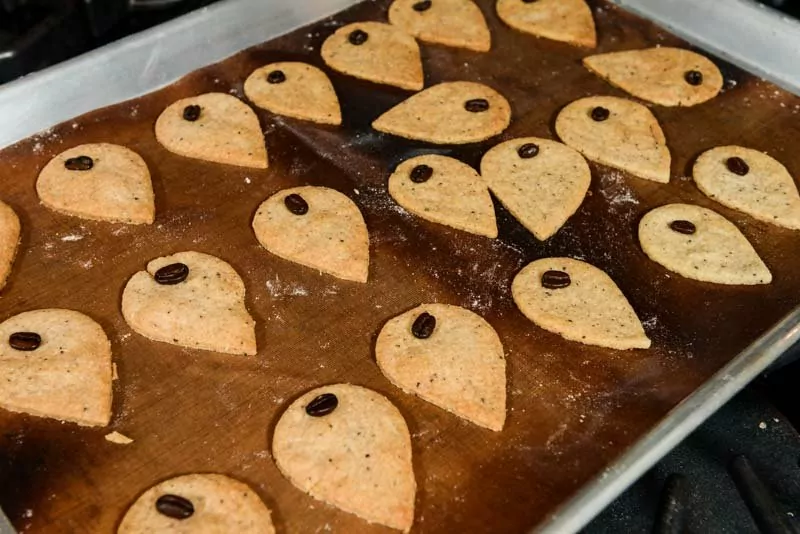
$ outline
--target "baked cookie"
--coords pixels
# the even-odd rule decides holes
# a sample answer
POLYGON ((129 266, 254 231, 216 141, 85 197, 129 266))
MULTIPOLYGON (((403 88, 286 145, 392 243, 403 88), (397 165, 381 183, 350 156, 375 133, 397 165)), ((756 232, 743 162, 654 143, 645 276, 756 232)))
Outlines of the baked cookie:
POLYGON ((479 7, 471 0, 394 0, 388 11, 389 22, 411 35, 425 42, 469 49, 480 52, 488 51, 491 47, 491 35, 485 19, 479 7))
POLYGON ((626 171, 638 177, 662 183, 669 183, 671 158, 664 135, 657 120, 650 110, 642 105, 626 99, 602 96, 581 98, 569 104, 558 114, 555 127, 558 135, 564 143, 577 150, 590 160, 626 171))
POLYGON ((795 181, 784 166, 773 158, 759 151, 737 146, 722 146, 706 151, 698 158, 693 167, 693 177, 699 189, 711 198, 730 208, 741 211, 759 220, 791 229, 800 229, 800 197, 795 181))
POLYGON ((580 153, 561 143, 534 137, 514 139, 498 144, 487 152, 481 160, 481 173, 489 188, 514 217, 539 240, 545 240, 554 235, 582 204, 591 183, 591 173, 588 165, 580 153))
POLYGON ((584 0, 498 0, 496 7, 498 15, 502 21, 514 29, 540 37, 586 47, 594 48, 597 43, 595 26, 591 10, 584 0))
POLYGON ((510 125, 511 111, 508 101, 494 89, 480 83, 460 81, 440 83, 412 96, 384 113, 372 123, 373 128, 379 131, 410 139, 419 140, 437 144, 464 144, 482 141, 503 132, 510 125))
POLYGON ((145 162, 138 154, 123 146, 105 143, 80 145, 65 151, 53 158, 41 171, 36 183, 37 193, 43 205, 58 212, 87 219, 134 224, 150 224, 154 221, 155 213, 154 195, 149 171, 145 162))
POLYGON ((349 384, 335 384, 321 387, 306 393, 292 403, 281 416, 275 427, 272 450, 274 460, 281 472, 296 486, 313 497, 356 515, 369 522, 381 524, 407 532, 413 524, 416 487, 413 468, 410 436, 404 418, 389 400, 372 390, 349 384))
POLYGON ((256 355, 255 323, 245 307, 245 286, 240 276, 228 263, 216 257, 198 252, 188 251, 154 259, 148 263, 146 270, 135 273, 125 286, 122 297, 122 314, 133 330, 150 339, 186 347, 233 354, 256 355))
POLYGON ((257 69, 248 77, 244 84, 244 92, 248 99, 258 107, 282 115, 323 124, 340 125, 342 120, 339 102, 333 86, 327 75, 320 69, 310 64, 299 62, 276 62, 257 69))
POLYGON ((558 334, 569 340, 616 349, 649 348, 651 344, 636 314, 625 297, 610 277, 603 271, 587 263, 569 258, 544 258, 530 263, 517 274, 512 283, 512 297, 517 306, 526 317, 545 330, 558 334))
POLYGON ((369 259, 369 238, 367 228, 362 215, 355 203, 342 193, 325 187, 303 186, 280 191, 263 202, 259 207, 254 217, 252 226, 259 243, 272 253, 280 257, 343 279, 365 283, 368 277, 369 259))
POLYGON ((89 317, 76 311, 64 309, 41 309, 17 314, 0 324, 0 395, 0 407, 12 411, 77 423, 86 426, 105 426, 110 422, 112 402, 112 367, 110 343, 102 327, 89 317))
POLYGON ((183 156, 219 163, 254 168, 265 169, 268 165, 267 152, 258 118, 251 108, 234 96, 223 93, 208 93, 179 100, 166 108, 158 118, 155 127, 156 138, 167 150, 183 156))
POLYGON ((687 204, 669 204, 650 211, 641 220, 639 226, 639 240, 643 250, 651 259, 669 270, 691 279, 721 284, 740 285, 768 284, 772 281, 771 273, 743 234, 726 218, 709 209, 687 204))
POLYGON ((401 163, 390 177, 388 183, 389 192, 396 202, 410 212, 427 220, 479 235, 495 238, 498 234, 493 203, 487 187, 480 175, 471 167, 453 158, 431 154, 411 158, 401 163))
POLYGON ((11 271, 20 241, 21 227, 20 221, 13 209, 0 200, 0 290, 4 287, 11 271))
POLYGON ((344 74, 376 83, 390 85, 409 90, 418 91, 424 87, 423 70, 419 47, 415 39, 404 31, 392 25, 378 22, 358 22, 341 27, 325 40, 321 49, 322 58, 328 66, 344 74))
POLYGON ((132 504, 123 517, 117 530, 118 534, 157 534, 161 533, 192 534, 274 534, 275 530, 272 521, 270 511, 260 498, 248 485, 221 474, 189 474, 166 480, 148 489, 132 504))
POLYGON ((669 47, 656 47, 645 49, 606 53, 587 57, 583 59, 584 66, 613 85, 620 88, 638 98, 664 106, 693 106, 709 100, 719 94, 724 82, 722 74, 715 64, 705 57, 689 50, 669 47))
POLYGON ((506 414, 506 365, 502 343, 492 326, 478 315, 461 307, 442 304, 423 304, 388 321, 381 330, 376 343, 376 360, 383 374, 398 387, 478 425, 497 431, 503 430, 506 414))

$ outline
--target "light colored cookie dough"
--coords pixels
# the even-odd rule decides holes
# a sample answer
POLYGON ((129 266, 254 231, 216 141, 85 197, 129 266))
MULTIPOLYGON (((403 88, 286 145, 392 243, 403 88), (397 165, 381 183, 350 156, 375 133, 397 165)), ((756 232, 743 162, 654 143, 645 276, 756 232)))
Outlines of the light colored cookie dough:
POLYGON ((323 124, 340 125, 342 120, 339 101, 329 77, 320 69, 307 63, 297 62, 276 62, 257 69, 248 77, 244 84, 244 91, 247 98, 257 106, 277 114, 323 124))
POLYGON ((20 241, 21 227, 20 221, 13 209, 0 200, 0 290, 4 287, 10 274, 20 241))
POLYGON ((564 107, 558 115, 556 121, 556 131, 564 143, 579 151, 590 160, 626 171, 636 176, 662 183, 669 183, 671 158, 663 132, 657 120, 650 110, 642 105, 626 99, 602 96, 594 96, 577 100, 564 107), (606 120, 598 122, 591 117, 594 108, 603 108, 611 112, 606 120))
POLYGON ((587 57, 583 59, 584 66, 613 85, 620 88, 638 98, 664 106, 693 106, 707 101, 719 94, 723 84, 723 77, 716 65, 704 56, 688 50, 669 47, 656 47, 644 49, 606 53, 587 57), (699 73, 701 77, 695 86, 686 79, 689 72, 699 73))
POLYGON ((498 234, 493 203, 487 187, 480 175, 471 167, 453 158, 430 154, 411 158, 401 163, 389 178, 388 189, 391 196, 404 208, 414 214, 427 220, 479 235, 495 238, 498 234), (415 183, 412 179, 412 172, 419 166, 431 167, 432 173, 429 179, 421 183, 415 183))
POLYGON ((417 91, 422 89, 424 85, 423 70, 419 47, 415 39, 404 31, 392 25, 378 22, 358 22, 341 27, 325 40, 321 49, 321 56, 328 66, 344 74, 376 83, 390 85, 409 90, 417 91), (361 44, 353 44, 350 40, 350 34, 355 31, 365 32, 368 38, 361 44))
POLYGON ((179 100, 166 108, 157 120, 155 128, 156 138, 166 149, 179 155, 218 163, 254 168, 265 169, 268 165, 267 152, 258 118, 251 108, 234 96, 223 93, 208 93, 179 100), (191 121, 184 119, 185 108, 192 105, 201 106, 198 120, 191 121))
POLYGON ((582 204, 591 182, 591 173, 588 165, 580 153, 561 143, 534 137, 514 139, 498 144, 487 152, 481 160, 481 174, 491 190, 511 214, 539 240, 545 240, 554 235, 582 204), (534 157, 522 157, 519 150, 533 151, 530 144, 538 148, 534 157))
POLYGON ((432 0, 427 4, 418 0, 395 0, 389 8, 388 17, 390 23, 422 41, 449 46, 464 48, 480 52, 488 51, 491 47, 491 35, 485 19, 479 7, 471 0, 432 0), (430 5, 427 9, 421 10, 423 5, 430 5))
POLYGON ((386 377, 398 387, 478 425, 497 431, 503 430, 506 414, 506 365, 502 343, 492 326, 478 315, 461 307, 442 304, 423 304, 388 321, 379 334, 376 344, 377 363, 386 377), (430 337, 421 340, 412 334, 412 325, 423 312, 435 317, 435 327, 430 337))
POLYGON ((221 474, 189 474, 166 480, 148 489, 133 503, 124 516, 117 530, 118 534, 154 534, 163 533, 186 534, 275 534, 270 511, 260 498, 248 485, 221 474), (159 512, 157 508, 158 499, 164 495, 180 497, 189 501, 193 510, 190 516, 182 519, 173 518, 159 512))
POLYGON ((722 146, 707 151, 698 158, 693 168, 693 177, 699 189, 711 198, 730 208, 744 212, 759 220, 794 230, 800 229, 800 197, 795 181, 787 169, 775 159, 759 151, 737 146, 722 146), (743 176, 730 171, 727 166, 728 158, 741 158, 749 168, 748 172, 743 176))
POLYGON ((376 130, 406 138, 440 144, 464 144, 482 141, 503 132, 510 125, 511 111, 508 101, 494 89, 479 83, 461 81, 440 83, 412 96, 389 110, 375 120, 372 125, 376 130), (482 99, 489 103, 489 109, 481 112, 469 112, 465 106, 468 101, 482 99))
POLYGON ((255 214, 252 225, 258 241, 270 252, 282 258, 346 280, 365 283, 368 277, 369 261, 369 238, 367 228, 362 215, 355 203, 342 193, 325 187, 303 186, 280 191, 263 202, 255 214), (286 197, 291 195, 299 195, 307 204, 308 212, 297 216, 286 207, 286 197))
POLYGON ((111 418, 112 392, 111 345, 102 327, 89 317, 76 311, 64 309, 40 309, 13 316, 0 325, 0 407, 12 411, 77 423, 84 426, 106 426, 111 418), (11 336, 16 333, 31 333, 40 335, 41 343, 35 350, 17 350, 11 346, 11 336))
POLYGON ((404 418, 389 400, 372 390, 349 384, 336 384, 318 388, 303 395, 292 403, 281 416, 275 428, 272 451, 275 462, 282 473, 296 486, 313 497, 356 515, 369 522, 381 524, 407 532, 413 524, 416 487, 413 468, 410 436, 404 418), (332 412, 318 417, 307 415, 306 406, 322 394, 334 394, 338 404, 332 412))
POLYGON ((634 310, 611 278, 603 271, 587 263, 569 258, 544 258, 530 263, 519 272, 512 283, 513 300, 525 316, 540 327, 572 341, 622 350, 638 348, 649 348, 651 344, 634 310), (569 286, 556 289, 543 288, 542 278, 547 271, 559 271, 569 275, 571 282, 569 286))
POLYGON ((643 250, 651 259, 669 270, 688 278, 708 282, 733 285, 745 285, 766 284, 772 281, 771 273, 743 234, 729 221, 712 210, 688 204, 669 204, 650 211, 641 220, 639 226, 639 240, 643 250), (693 224, 696 230, 693 234, 686 234, 675 231, 669 226, 675 221, 687 221, 693 224))
POLYGON ((595 26, 591 10, 584 0, 538 0, 531 2, 524 2, 520 0, 498 0, 496 7, 498 15, 505 23, 516 30, 553 40, 561 41, 580 46, 594 48, 597 43, 595 26))
POLYGON ((151 224, 155 216, 154 196, 148 167, 139 155, 126 147, 105 143, 80 145, 65 151, 55 157, 42 169, 35 186, 42 205, 59 212, 87 219, 135 224, 151 224), (91 168, 87 170, 70 170, 65 166, 68 160, 74 161, 80 157, 91 158, 91 168))
POLYGON ((228 263, 216 257, 199 252, 187 251, 155 259, 149 262, 145 271, 140 271, 133 275, 126 285, 122 297, 122 314, 133 330, 150 339, 182 346, 232 354, 256 355, 255 323, 245 307, 245 286, 240 276, 228 263), (185 281, 171 285, 163 285, 156 282, 154 277, 158 269, 176 263, 183 263, 190 269, 185 281))

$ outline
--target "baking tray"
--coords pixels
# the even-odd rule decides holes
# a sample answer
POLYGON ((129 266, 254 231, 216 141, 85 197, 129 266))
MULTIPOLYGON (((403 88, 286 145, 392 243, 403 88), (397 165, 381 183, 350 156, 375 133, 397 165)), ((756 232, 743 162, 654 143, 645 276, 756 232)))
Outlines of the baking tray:
MULTIPOLYGON (((709 103, 690 109, 655 108, 673 153, 673 182, 667 186, 645 182, 594 164, 591 194, 577 214, 554 239, 539 244, 499 207, 500 239, 491 241, 421 221, 397 209, 384 190, 387 174, 400 159, 428 150, 454 155, 473 165, 492 143, 520 135, 552 136, 553 117, 564 104, 586 94, 619 94, 578 64, 585 51, 519 34, 499 24, 488 0, 480 2, 493 30, 494 50, 486 55, 424 45, 427 85, 445 79, 485 80, 509 97, 514 113, 512 127, 497 140, 464 147, 434 147, 375 134, 368 126, 372 118, 408 94, 333 74, 346 121, 341 129, 323 128, 259 112, 270 152, 271 169, 258 171, 207 164, 170 155, 153 140, 152 125, 160 110, 177 98, 210 90, 241 92, 242 82, 253 68, 276 59, 299 58, 318 64, 319 43, 343 20, 384 19, 387 1, 371 2, 197 72, 154 94, 66 122, 0 152, 3 198, 19 212, 24 226, 21 254, 0 302, 3 318, 31 308, 65 306, 89 313, 109 332, 119 372, 111 427, 136 439, 126 448, 103 441, 106 432, 0 412, 0 503, 20 531, 110 532, 135 496, 158 480, 190 471, 220 471, 249 482, 274 510, 278 527, 284 532, 384 532, 305 496, 281 477, 268 455, 275 417, 299 394, 319 384, 348 380, 383 392, 401 409, 411 429, 418 486, 416 532, 540 530, 559 533, 577 531, 623 489, 800 337, 799 317, 800 265, 797 233, 770 227, 710 202, 685 178, 694 156, 714 145, 734 142, 769 151, 797 173, 800 156, 791 150, 800 132, 798 98, 722 62, 727 91, 709 103), (485 316, 497 329, 508 351, 509 419, 502 434, 487 432, 393 388, 377 371, 372 353, 375 336, 386 319, 430 299, 465 306, 485 316), (119 298, 125 281, 151 258, 189 248, 226 258, 242 275, 248 288, 247 305, 258 321, 259 356, 240 358, 156 344, 132 333, 119 315, 119 298), (620 352, 574 344, 536 328, 517 312, 507 290, 515 272, 531 259, 556 253, 581 257, 609 272, 630 299, 655 343, 651 351, 620 352), (371 235, 371 283, 363 286, 336 281, 268 255, 254 240, 248 225, 256 206, 275 190, 304 183, 329 185, 345 192, 362 207, 371 235), (141 153, 151 168, 157 199, 157 223, 147 228, 87 222, 51 213, 37 204, 33 185, 38 170, 52 155, 76 143, 101 140, 124 144, 141 153), (757 288, 727 288, 692 282, 670 274, 645 258, 634 241, 636 220, 650 208, 677 199, 708 206, 731 218, 747 235, 776 276, 773 285, 757 288)), ((75 115, 153 90, 192 70, 339 9, 350 2, 289 3, 231 0, 0 89, 3 145, 75 115)), ((603 51, 682 42, 661 29, 604 2, 592 1, 603 51)))

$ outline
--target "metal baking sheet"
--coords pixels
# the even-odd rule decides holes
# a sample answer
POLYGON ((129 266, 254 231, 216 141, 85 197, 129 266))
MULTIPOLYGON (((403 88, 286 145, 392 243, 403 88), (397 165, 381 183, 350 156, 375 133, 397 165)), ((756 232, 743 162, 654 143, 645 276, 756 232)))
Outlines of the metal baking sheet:
MULTIPOLYGON (((412 429, 419 490, 416 531, 522 531, 533 526, 556 533, 575 531, 800 336, 797 311, 744 352, 746 346, 792 310, 800 293, 797 235, 764 225, 707 201, 684 176, 693 158, 703 149, 729 141, 769 150, 793 169, 800 168, 800 156, 790 151, 799 132, 800 99, 722 63, 729 89, 709 104, 687 110, 656 109, 675 157, 671 186, 647 183, 595 165, 590 198, 557 237, 541 245, 500 209, 501 238, 494 243, 426 223, 397 211, 385 193, 385 177, 398 160, 432 147, 377 135, 367 127, 373 116, 407 94, 333 75, 347 121, 341 129, 325 129, 260 113, 273 166, 265 173, 192 162, 166 153, 152 138, 152 122, 165 105, 180 97, 210 90, 239 91, 250 70, 272 59, 302 58, 319 65, 318 46, 341 20, 383 19, 386 1, 378 1, 245 52, 142 99, 75 119, 1 152, 3 197, 22 214, 24 247, 2 300, 3 317, 34 307, 65 306, 91 313, 110 333, 122 380, 116 384, 114 428, 138 440, 127 449, 104 443, 103 433, 0 412, 0 476, 13 482, 0 488, 0 502, 20 530, 110 531, 129 502, 144 488, 163 478, 191 470, 224 471, 251 483, 276 511, 279 525, 285 532, 379 530, 303 496, 278 475, 268 456, 268 441, 275 418, 291 398, 321 383, 348 380, 373 387, 391 398, 405 415, 412 429), (500 331, 509 355, 509 427, 499 435, 483 432, 391 387, 375 369, 371 344, 383 321, 423 300, 439 300, 469 307, 485 316, 500 331), (117 311, 122 283, 150 258, 190 247, 214 253, 231 262, 246 279, 249 307, 261 325, 259 358, 245 362, 153 343, 131 333, 117 311), (656 342, 653 350, 621 353, 577 345, 540 331, 515 312, 507 287, 520 265, 544 254, 578 255, 608 271, 630 298, 656 342), (355 289, 271 258, 254 243, 247 224, 256 205, 273 191, 300 183, 325 183, 347 192, 364 211, 372 236, 373 284, 355 289), (119 141, 142 153, 153 172, 159 218, 153 228, 133 228, 84 222, 51 213, 37 204, 32 184, 39 168, 63 147, 91 140, 119 141), (720 210, 744 230, 775 274, 776 283, 764 288, 715 288, 671 276, 642 256, 632 236, 635 222, 647 209, 678 198, 720 210), (219 423, 230 419, 243 427, 234 432, 219 423)), ((10 126, 0 132, 7 144, 69 117, 156 89, 184 73, 343 7, 327 1, 319 14, 290 6, 284 27, 261 3, 233 0, 0 89, 0 112, 10 126)), ((503 139, 525 134, 552 137, 552 117, 567 102, 589 93, 621 94, 579 67, 584 51, 519 35, 496 22, 489 0, 480 2, 495 34, 495 51, 484 56, 438 47, 423 47, 428 82, 461 78, 491 82, 513 102, 514 123, 503 139)), ((591 1, 601 35, 600 51, 681 42, 663 31, 601 1, 591 1)), ((473 146, 435 149, 474 164, 493 141, 473 146)))

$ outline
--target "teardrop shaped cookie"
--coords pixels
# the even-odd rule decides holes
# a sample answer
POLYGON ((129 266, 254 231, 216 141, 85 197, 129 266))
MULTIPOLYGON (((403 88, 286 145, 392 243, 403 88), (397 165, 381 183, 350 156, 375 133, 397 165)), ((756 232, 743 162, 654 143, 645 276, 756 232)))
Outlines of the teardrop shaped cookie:
POLYGON ((440 83, 416 94, 387 111, 375 120, 372 125, 376 130, 406 138, 440 144, 464 144, 482 141, 503 132, 510 124, 511 110, 508 101, 499 93, 487 86, 478 83, 461 81, 440 83))
POLYGON ((595 26, 591 10, 584 0, 498 0, 496 6, 498 15, 502 21, 514 29, 548 39, 570 43, 575 45, 594 48, 597 43, 595 26))
POLYGON ((389 178, 388 189, 391 196, 404 208, 414 214, 427 220, 476 234, 493 238, 497 237, 497 228, 493 203, 486 185, 480 175, 471 167, 453 158, 431 154, 411 158, 401 163, 389 178))
POLYGON ((325 40, 321 49, 321 56, 328 66, 344 74, 376 83, 390 85, 409 90, 418 91, 424 87, 423 70, 419 47, 415 39, 410 35, 398 28, 389 24, 376 22, 358 22, 341 27, 325 40))
POLYGON ((37 193, 43 205, 58 212, 87 219, 134 224, 152 224, 155 215, 154 196, 149 170, 145 162, 138 154, 123 146, 105 143, 80 145, 65 151, 53 158, 40 172, 36 185, 37 193))
POLYGON ((223 93, 208 93, 179 100, 167 107, 157 119, 155 130, 157 140, 168 150, 182 156, 220 163, 245 167, 265 169, 268 165, 267 154, 263 136, 257 116, 251 108, 234 96, 223 93))
POLYGON ((690 204, 669 204, 650 211, 641 220, 639 226, 639 242, 647 256, 667 269, 685 277, 706 282, 734 285, 745 285, 766 284, 772 281, 771 273, 743 234, 727 219, 711 210, 690 204))
POLYGON ((481 174, 491 190, 511 214, 539 240, 545 240, 554 235, 582 204, 591 182, 591 173, 588 165, 580 153, 561 143, 534 137, 514 139, 498 144, 487 152, 481 160, 481 174))
POLYGON ((270 511, 257 494, 248 485, 221 474, 203 473, 182 475, 161 482, 153 486, 140 495, 127 511, 121 521, 117 533, 122 534, 186 533, 207 534, 235 533, 240 534, 275 534, 270 511))
POLYGON ((632 307, 612 279, 603 271, 587 263, 569 258, 545 258, 530 263, 519 272, 512 283, 513 300, 524 315, 541 328, 560 335, 569 340, 616 349, 650 348, 651 343, 632 307))
POLYGON ((355 203, 342 193, 329 188, 313 186, 303 186, 280 191, 263 202, 255 214, 252 225, 259 243, 272 253, 282 258, 346 280, 365 283, 368 277, 369 259, 369 238, 367 228, 362 215, 355 203))
POLYGON ((395 385, 404 391, 415 395, 476 424, 497 431, 503 430, 506 414, 506 366, 503 347, 498 335, 488 322, 474 313, 461 307, 442 304, 424 304, 388 321, 381 330, 376 343, 376 360, 384 375, 395 385), (428 332, 420 332, 419 326, 424 319, 436 325, 428 332))
POLYGON ((704 152, 697 160, 693 168, 693 177, 699 189, 708 196, 726 206, 746 213, 757 219, 790 229, 800 229, 800 195, 794 180, 787 169, 775 159, 759 151, 737 146, 722 146, 704 152))
POLYGON ((490 50, 491 44, 491 35, 485 19, 479 7, 471 0, 394 0, 388 11, 389 22, 421 41, 483 52, 490 50))
POLYGON ((0 290, 4 287, 10 274, 20 241, 21 227, 20 221, 13 209, 0 200, 0 290))
POLYGON ((561 110, 556 119, 556 131, 564 143, 577 150, 590 160, 626 171, 636 176, 662 183, 669 183, 671 158, 663 132, 657 120, 650 110, 642 105, 626 99, 602 96, 581 98, 569 104, 561 110))
POLYGON ((276 62, 257 69, 248 77, 244 84, 244 91, 247 98, 257 106, 277 114, 324 124, 339 125, 342 119, 339 102, 333 86, 327 75, 320 69, 309 64, 300 62, 276 62))
POLYGON ((125 286, 122 297, 122 313, 126 321, 134 331, 152 340, 188 347, 232 354, 256 355, 255 323, 245 307, 245 286, 240 276, 228 263, 214 256, 194 251, 187 251, 151 260, 145 270, 135 273, 125 286))
POLYGON ((303 395, 292 403, 281 416, 275 427, 272 446, 273 458, 281 473, 301 490, 316 498, 369 521, 408 532, 413 523, 416 486, 413 469, 410 436, 404 418, 389 400, 372 390, 349 384, 335 384, 318 388, 303 395))
POLYGON ((638 98, 664 106, 693 106, 709 100, 719 94, 723 84, 723 76, 715 64, 705 57, 692 51, 669 47, 656 47, 644 49, 606 53, 587 57, 583 59, 584 66, 613 85, 620 88, 638 98))
POLYGON ((85 426, 106 426, 111 418, 112 396, 112 374, 111 345, 102 327, 89 317, 76 311, 64 309, 40 309, 15 315, 0 324, 0 394, 0 407, 11 411, 72 422, 85 426))

